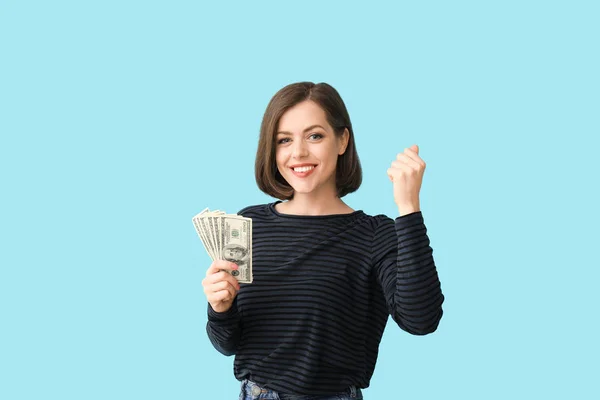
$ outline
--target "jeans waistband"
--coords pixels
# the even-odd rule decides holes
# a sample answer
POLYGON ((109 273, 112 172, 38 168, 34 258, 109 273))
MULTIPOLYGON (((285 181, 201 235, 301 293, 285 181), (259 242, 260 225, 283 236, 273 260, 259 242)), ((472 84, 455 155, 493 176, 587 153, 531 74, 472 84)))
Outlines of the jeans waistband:
POLYGON ((346 390, 337 393, 325 395, 298 395, 281 393, 270 389, 266 389, 257 383, 245 378, 241 384, 241 390, 240 399, 246 400, 247 399, 283 400, 311 400, 328 399, 337 396, 343 398, 360 400, 363 399, 361 389, 354 385, 350 385, 346 390))

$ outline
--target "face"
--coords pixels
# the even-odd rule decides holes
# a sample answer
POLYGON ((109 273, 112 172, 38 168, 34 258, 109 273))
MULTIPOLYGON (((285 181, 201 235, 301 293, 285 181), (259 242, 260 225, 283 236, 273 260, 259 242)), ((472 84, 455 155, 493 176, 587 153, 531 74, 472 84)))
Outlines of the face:
POLYGON ((301 193, 303 194, 336 193, 335 180, 336 167, 338 156, 345 152, 349 136, 347 129, 342 136, 336 136, 332 128, 327 122, 325 112, 315 102, 307 100, 296 105, 284 113, 280 119, 275 139, 277 167, 284 179, 292 186, 295 194, 301 193))
POLYGON ((244 256, 244 252, 240 249, 236 248, 232 248, 225 251, 225 256, 231 259, 242 259, 244 256))

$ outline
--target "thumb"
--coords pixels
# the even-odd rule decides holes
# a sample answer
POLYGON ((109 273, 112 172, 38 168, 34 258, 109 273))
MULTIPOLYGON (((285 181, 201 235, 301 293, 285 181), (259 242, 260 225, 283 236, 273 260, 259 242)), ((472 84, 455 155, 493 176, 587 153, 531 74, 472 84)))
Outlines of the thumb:
POLYGON ((415 144, 416 145, 413 145, 409 148, 414 151, 418 154, 419 152, 419 147, 415 144))

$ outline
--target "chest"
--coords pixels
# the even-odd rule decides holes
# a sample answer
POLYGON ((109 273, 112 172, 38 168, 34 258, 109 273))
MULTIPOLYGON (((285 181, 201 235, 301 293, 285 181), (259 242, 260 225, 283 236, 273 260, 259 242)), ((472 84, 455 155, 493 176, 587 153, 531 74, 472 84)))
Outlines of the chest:
POLYGON ((291 307, 323 309, 333 310, 342 308, 368 296, 371 278, 370 254, 367 249, 357 245, 347 235, 341 234, 330 236, 294 235, 276 242, 253 239, 253 283, 242 287, 238 295, 238 303, 247 310, 267 306, 291 307))

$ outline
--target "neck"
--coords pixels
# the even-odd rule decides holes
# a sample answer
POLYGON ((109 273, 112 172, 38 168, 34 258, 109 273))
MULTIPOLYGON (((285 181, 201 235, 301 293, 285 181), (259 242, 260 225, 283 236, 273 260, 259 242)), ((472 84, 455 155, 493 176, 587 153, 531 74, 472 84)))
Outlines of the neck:
POLYGON ((295 193, 293 198, 285 203, 282 203, 285 207, 280 207, 284 213, 300 215, 323 215, 347 213, 354 211, 348 206, 338 197, 334 187, 334 191, 327 191, 327 193, 295 193))

